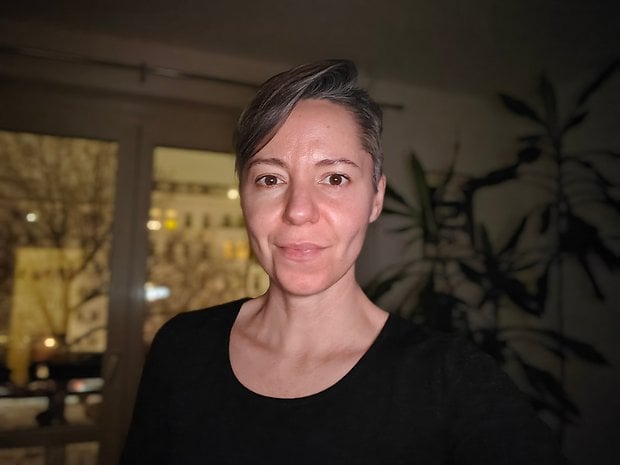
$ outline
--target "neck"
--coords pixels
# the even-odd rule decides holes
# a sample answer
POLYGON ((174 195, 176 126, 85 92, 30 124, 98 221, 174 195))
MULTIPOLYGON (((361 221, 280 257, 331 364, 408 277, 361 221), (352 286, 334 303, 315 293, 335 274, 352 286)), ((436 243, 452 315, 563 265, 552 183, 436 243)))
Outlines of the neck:
POLYGON ((344 345, 354 343, 359 336, 365 334, 375 334, 385 321, 388 315, 370 302, 353 278, 336 284, 318 295, 306 296, 296 296, 288 294, 276 286, 271 286, 266 294, 255 301, 247 323, 257 338, 269 345, 286 351, 301 352, 330 350, 336 345, 344 345))

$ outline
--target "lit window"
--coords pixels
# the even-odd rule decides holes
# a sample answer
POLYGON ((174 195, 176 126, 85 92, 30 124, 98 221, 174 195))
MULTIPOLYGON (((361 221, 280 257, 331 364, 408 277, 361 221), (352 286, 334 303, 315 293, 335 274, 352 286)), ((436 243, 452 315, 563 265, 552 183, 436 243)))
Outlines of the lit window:
POLYGON ((178 228, 178 223, 176 219, 177 218, 167 218, 164 223, 164 228, 168 230, 174 230, 178 228))
POLYGON ((32 223, 37 221, 38 220, 38 216, 37 213, 33 212, 28 212, 26 215, 26 221, 32 223))
POLYGON ((161 221, 157 220, 149 220, 147 223, 147 229, 151 230, 152 231, 156 231, 161 230, 162 226, 162 225, 161 221))
POLYGON ((232 188, 227 191, 227 198, 231 200, 235 200, 239 198, 239 192, 236 188, 232 188))

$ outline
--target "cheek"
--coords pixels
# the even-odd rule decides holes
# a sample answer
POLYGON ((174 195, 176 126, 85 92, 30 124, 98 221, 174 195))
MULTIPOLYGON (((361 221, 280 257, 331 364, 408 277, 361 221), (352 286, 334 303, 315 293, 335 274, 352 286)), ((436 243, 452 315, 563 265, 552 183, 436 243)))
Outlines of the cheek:
POLYGON ((241 196, 241 208, 244 216, 249 218, 253 216, 263 215, 272 211, 277 203, 274 198, 260 193, 256 195, 250 196, 246 199, 241 196))
POLYGON ((372 220, 373 213, 375 210, 375 196, 371 193, 363 192, 351 200, 349 209, 352 219, 357 223, 362 225, 364 230, 372 220))
POLYGON ((273 208, 263 207, 261 202, 245 201, 242 198, 241 205, 245 226, 251 244, 254 249, 260 248, 260 243, 265 240, 269 235, 271 226, 274 224, 273 213, 273 208))
POLYGON ((248 213, 247 215, 244 211, 244 215, 245 225, 246 229, 250 238, 253 239, 260 237, 265 221, 261 221, 259 215, 256 215, 256 212, 248 213))
POLYGON ((340 205, 336 208, 330 210, 329 214, 330 222, 335 230, 343 237, 355 238, 366 231, 369 223, 369 218, 371 211, 365 204, 360 205, 358 201, 344 205, 340 205))

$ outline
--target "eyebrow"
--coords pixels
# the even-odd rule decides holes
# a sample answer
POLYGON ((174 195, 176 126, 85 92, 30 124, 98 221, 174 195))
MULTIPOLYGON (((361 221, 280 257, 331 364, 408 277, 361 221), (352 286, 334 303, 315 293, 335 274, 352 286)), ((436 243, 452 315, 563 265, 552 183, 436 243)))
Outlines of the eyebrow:
POLYGON ((253 166, 262 164, 280 166, 278 167, 286 168, 287 164, 282 160, 278 158, 273 157, 271 158, 267 158, 251 159, 247 166, 247 170, 251 169, 253 166))
MULTIPOLYGON (((263 164, 268 165, 279 166, 277 167, 287 168, 287 163, 280 159, 273 157, 268 158, 262 158, 250 160, 247 168, 248 170, 254 166, 263 164)), ((331 166, 340 164, 344 164, 352 166, 358 168, 360 168, 358 164, 349 159, 345 158, 338 158, 334 159, 328 158, 324 158, 315 163, 315 166, 331 166)))
POLYGON ((339 164, 346 164, 354 167, 359 168, 359 165, 351 160, 346 158, 340 158, 336 159, 323 159, 317 162, 315 166, 331 166, 339 164))

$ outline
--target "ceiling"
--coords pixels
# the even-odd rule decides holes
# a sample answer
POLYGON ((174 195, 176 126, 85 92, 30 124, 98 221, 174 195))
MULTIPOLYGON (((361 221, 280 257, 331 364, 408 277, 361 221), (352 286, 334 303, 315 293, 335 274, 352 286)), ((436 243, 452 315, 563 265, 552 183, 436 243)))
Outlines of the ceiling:
POLYGON ((600 69, 620 55, 620 2, 616 0, 308 0, 115 0, 99 1, 67 0, 4 0, 0 6, 0 17, 31 25, 34 32, 37 24, 45 23, 65 29, 100 33, 279 63, 294 64, 326 57, 346 57, 354 59, 367 75, 380 79, 442 89, 478 93, 526 89, 543 70, 556 79, 571 80, 577 76, 600 69))

